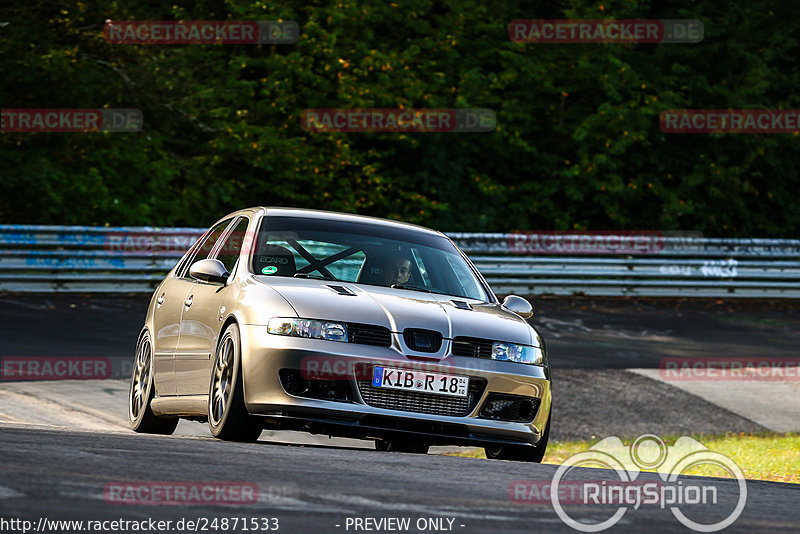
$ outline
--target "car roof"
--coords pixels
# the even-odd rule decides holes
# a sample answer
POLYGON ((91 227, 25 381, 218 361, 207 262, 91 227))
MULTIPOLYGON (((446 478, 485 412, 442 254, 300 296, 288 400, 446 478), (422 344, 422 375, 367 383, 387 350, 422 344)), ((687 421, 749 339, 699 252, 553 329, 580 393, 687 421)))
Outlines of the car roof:
POLYGON ((425 227, 410 223, 380 218, 346 213, 307 209, 278 207, 260 207, 258 208, 251 208, 240 211, 263 210, 267 216, 300 217, 318 219, 334 222, 354 222, 373 225, 391 227, 398 227, 430 234, 438 236, 445 236, 442 232, 436 231, 425 227))

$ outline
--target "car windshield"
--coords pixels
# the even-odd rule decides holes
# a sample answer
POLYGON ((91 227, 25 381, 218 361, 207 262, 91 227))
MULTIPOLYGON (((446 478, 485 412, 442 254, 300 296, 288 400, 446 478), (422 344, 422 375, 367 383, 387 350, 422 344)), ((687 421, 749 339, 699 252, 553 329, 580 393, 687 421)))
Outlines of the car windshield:
POLYGON ((488 301, 488 296, 482 285, 456 247, 445 237, 404 227, 348 221, 344 222, 302 217, 281 217, 265 216, 261 225, 251 261, 252 271, 256 274, 277 277, 313 278, 389 287, 411 291, 420 291, 488 301))

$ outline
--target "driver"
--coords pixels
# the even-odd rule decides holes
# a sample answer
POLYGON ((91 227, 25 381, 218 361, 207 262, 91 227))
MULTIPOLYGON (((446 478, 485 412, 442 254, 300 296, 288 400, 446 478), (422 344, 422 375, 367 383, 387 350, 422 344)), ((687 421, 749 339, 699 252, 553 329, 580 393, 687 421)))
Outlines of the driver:
POLYGON ((389 286, 397 284, 404 284, 409 280, 411 273, 411 263, 409 259, 398 255, 388 257, 383 263, 382 268, 383 284, 389 286))

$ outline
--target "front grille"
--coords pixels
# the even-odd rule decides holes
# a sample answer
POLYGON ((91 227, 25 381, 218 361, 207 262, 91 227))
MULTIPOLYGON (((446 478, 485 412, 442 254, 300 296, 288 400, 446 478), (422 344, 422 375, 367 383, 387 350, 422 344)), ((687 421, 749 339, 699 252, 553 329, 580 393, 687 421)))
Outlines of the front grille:
POLYGON ((412 328, 404 329, 403 336, 404 340, 409 349, 419 352, 435 353, 440 349, 442 342, 442 336, 440 332, 429 330, 412 328))
POLYGON ((452 354, 458 356, 464 356, 490 359, 492 354, 492 350, 493 340, 484 339, 460 336, 453 339, 452 354))
POLYGON ((348 333, 348 341, 352 343, 387 347, 391 346, 391 334, 388 328, 380 326, 355 323, 347 323, 348 333))
POLYGON ((474 409, 486 386, 486 379, 471 377, 470 379, 467 397, 460 397, 374 387, 370 380, 357 380, 359 390, 366 404, 378 408, 435 415, 463 417, 467 415, 474 409))

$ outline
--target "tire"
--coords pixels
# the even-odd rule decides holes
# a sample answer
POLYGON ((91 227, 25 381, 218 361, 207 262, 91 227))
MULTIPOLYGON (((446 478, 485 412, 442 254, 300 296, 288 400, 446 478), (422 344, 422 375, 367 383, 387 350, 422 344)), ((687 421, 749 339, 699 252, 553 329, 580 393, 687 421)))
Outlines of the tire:
POLYGON ((429 449, 429 445, 422 442, 417 442, 407 438, 398 438, 396 439, 380 439, 375 441, 376 450, 390 452, 399 452, 419 454, 427 454, 429 449))
POLYGON ((179 421, 178 417, 158 417, 153 413, 150 404, 154 396, 154 371, 152 363, 152 345, 149 332, 145 331, 141 336, 137 345, 129 390, 128 413, 129 425, 135 432, 152 434, 171 435, 175 430, 179 421))
POLYGON ((541 463, 544 457, 548 442, 551 422, 549 414, 548 421, 542 436, 537 444, 534 447, 509 445, 489 445, 485 446, 485 453, 487 458, 492 459, 530 462, 541 463))
POLYGON ((218 344, 212 369, 208 399, 208 425, 213 436, 223 440, 247 442, 256 442, 263 429, 263 425, 254 417, 248 414, 244 402, 243 383, 241 369, 241 346, 238 325, 233 322, 224 332, 218 344))

